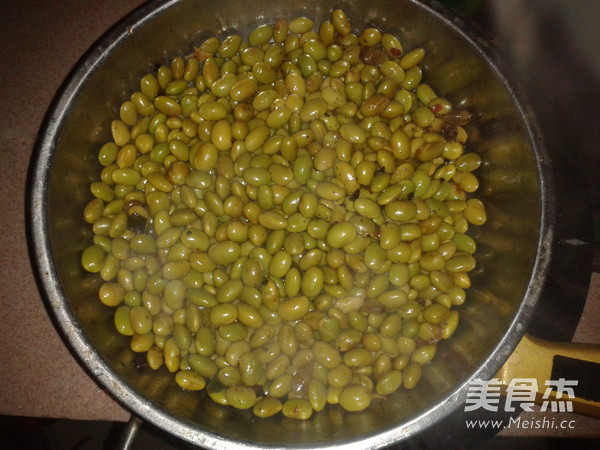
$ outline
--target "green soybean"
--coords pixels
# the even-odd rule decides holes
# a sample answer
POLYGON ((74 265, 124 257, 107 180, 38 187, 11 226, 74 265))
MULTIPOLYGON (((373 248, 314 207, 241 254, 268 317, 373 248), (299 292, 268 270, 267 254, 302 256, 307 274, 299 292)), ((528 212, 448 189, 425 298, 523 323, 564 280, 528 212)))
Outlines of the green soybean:
POLYGON ((470 227, 486 225, 485 204, 476 196, 481 184, 476 172, 484 163, 481 155, 468 149, 471 114, 458 110, 425 81, 429 59, 424 48, 405 49, 397 37, 371 26, 355 34, 345 13, 337 8, 319 27, 307 16, 259 24, 249 34, 207 39, 187 57, 178 56, 140 79, 139 90, 122 100, 110 125, 109 139, 98 148, 99 174, 91 183, 82 218, 94 236, 80 254, 82 269, 99 276, 98 301, 113 309, 116 332, 129 338, 130 351, 144 353, 152 370, 165 366, 182 390, 203 391, 217 403, 250 410, 259 418, 279 414, 304 421, 331 403, 353 412, 368 409, 373 398, 416 387, 425 367, 435 356, 438 340, 451 338, 459 324, 458 305, 465 304, 478 249, 470 227))

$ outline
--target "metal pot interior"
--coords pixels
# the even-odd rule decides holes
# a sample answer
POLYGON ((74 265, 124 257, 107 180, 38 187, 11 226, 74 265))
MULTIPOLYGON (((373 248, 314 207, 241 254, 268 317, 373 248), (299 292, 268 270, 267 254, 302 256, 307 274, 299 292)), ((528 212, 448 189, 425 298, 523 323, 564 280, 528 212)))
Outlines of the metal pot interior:
POLYGON ((32 179, 32 237, 41 280, 52 310, 69 341, 93 375, 133 412, 189 442, 209 448, 231 448, 236 443, 248 448, 293 447, 340 447, 360 444, 364 448, 377 448, 416 434, 459 407, 464 400, 466 384, 471 377, 491 377, 517 344, 543 283, 552 235, 550 183, 547 177, 547 163, 527 114, 489 56, 485 44, 461 30, 461 23, 413 0, 335 1, 328 0, 239 2, 230 0, 212 1, 184 0, 148 3, 111 30, 85 55, 59 94, 42 131, 32 179), (461 322, 455 336, 441 344, 436 359, 424 369, 424 378, 413 391, 402 391, 360 413, 346 413, 332 406, 303 423, 281 417, 258 420, 249 412, 215 405, 205 394, 181 391, 167 371, 138 368, 136 355, 129 350, 128 340, 114 331, 112 312, 97 300, 98 278, 83 271, 79 256, 91 239, 90 230, 82 218, 83 207, 90 198, 89 184, 101 170, 96 157, 99 147, 110 138, 110 122, 118 113, 118 107, 137 88, 140 77, 181 53, 185 54, 209 35, 224 37, 234 31, 244 35, 257 24, 304 15, 320 24, 334 7, 345 9, 356 31, 369 24, 397 35, 407 48, 422 46, 427 50, 425 77, 440 94, 476 114, 479 137, 470 147, 481 154, 486 164, 478 172, 482 196, 488 211, 487 224, 472 231, 478 243, 478 265, 466 303, 460 308, 461 322))

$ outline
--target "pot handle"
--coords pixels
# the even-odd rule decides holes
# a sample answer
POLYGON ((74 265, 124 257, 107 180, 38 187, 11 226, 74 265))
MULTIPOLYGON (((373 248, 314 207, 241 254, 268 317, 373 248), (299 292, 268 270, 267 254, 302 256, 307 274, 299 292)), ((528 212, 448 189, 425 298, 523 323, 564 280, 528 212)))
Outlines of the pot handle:
POLYGON ((505 394, 523 393, 523 388, 528 386, 536 392, 535 402, 542 405, 542 411, 573 412, 589 416, 600 418, 600 352, 600 345, 596 344, 564 343, 541 340, 526 334, 496 376, 503 384, 505 394))
POLYGON ((117 448, 119 450, 128 450, 132 449, 132 446, 138 432, 144 421, 135 415, 131 415, 131 416, 124 429, 121 434, 117 448))

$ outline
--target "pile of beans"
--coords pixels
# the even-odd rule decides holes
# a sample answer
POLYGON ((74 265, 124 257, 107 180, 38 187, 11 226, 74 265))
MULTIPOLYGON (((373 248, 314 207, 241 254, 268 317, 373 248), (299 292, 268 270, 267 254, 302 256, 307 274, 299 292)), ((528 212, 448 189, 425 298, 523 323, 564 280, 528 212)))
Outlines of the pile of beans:
POLYGON ((99 149, 100 176, 91 186, 92 198, 83 215, 94 231, 93 243, 82 253, 83 268, 102 277, 99 299, 114 310, 114 323, 119 333, 130 337, 131 350, 144 354, 150 368, 170 371, 180 388, 205 391, 212 400, 266 417, 282 412, 287 417, 304 419, 334 403, 351 412, 366 409, 373 400, 417 385, 423 367, 433 359, 439 341, 451 337, 460 317, 453 307, 465 301, 476 244, 467 232, 470 225, 482 225, 486 219, 484 204, 472 195, 479 187, 474 171, 482 164, 479 155, 465 150, 469 114, 455 108, 423 81, 423 48, 405 51, 397 38, 370 27, 355 35, 344 12, 337 9, 318 27, 306 16, 254 28, 245 41, 240 35, 208 39, 189 56, 180 56, 140 80, 139 90, 120 106, 119 118, 111 122, 112 139, 99 149))

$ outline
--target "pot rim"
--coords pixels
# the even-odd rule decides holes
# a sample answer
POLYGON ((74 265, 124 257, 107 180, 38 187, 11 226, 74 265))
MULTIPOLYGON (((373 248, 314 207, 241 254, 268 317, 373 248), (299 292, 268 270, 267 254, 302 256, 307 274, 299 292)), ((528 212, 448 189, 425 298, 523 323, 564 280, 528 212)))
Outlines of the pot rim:
MULTIPOLYGON (((93 377, 123 405, 140 417, 192 444, 217 449, 241 448, 246 449, 272 447, 266 444, 259 446, 249 442, 232 441, 226 437, 199 428, 159 407, 122 379, 95 348, 85 334, 68 302, 53 259, 48 229, 48 185, 54 152, 71 105, 95 70, 138 25, 148 22, 179 1, 171 0, 163 2, 148 2, 126 16, 106 32, 80 60, 63 83, 46 115, 39 134, 29 173, 28 222, 30 247, 40 288, 62 332, 72 348, 93 377)), ((488 358, 481 363, 476 371, 439 402, 417 416, 395 427, 374 435, 370 435, 348 442, 333 442, 317 447, 349 449, 359 444, 364 448, 380 448, 416 435, 456 410, 466 400, 468 384, 475 378, 488 379, 494 376, 519 342, 533 313, 547 275, 555 229, 555 215, 554 186, 551 170, 551 163, 532 112, 516 82, 507 75, 506 69, 500 70, 502 57, 482 36, 450 10, 432 1, 405 0, 423 9, 437 20, 442 22, 468 43, 492 70, 514 101, 518 115, 526 129, 537 164, 537 177, 540 193, 540 210, 537 254, 526 291, 512 321, 488 358)))

